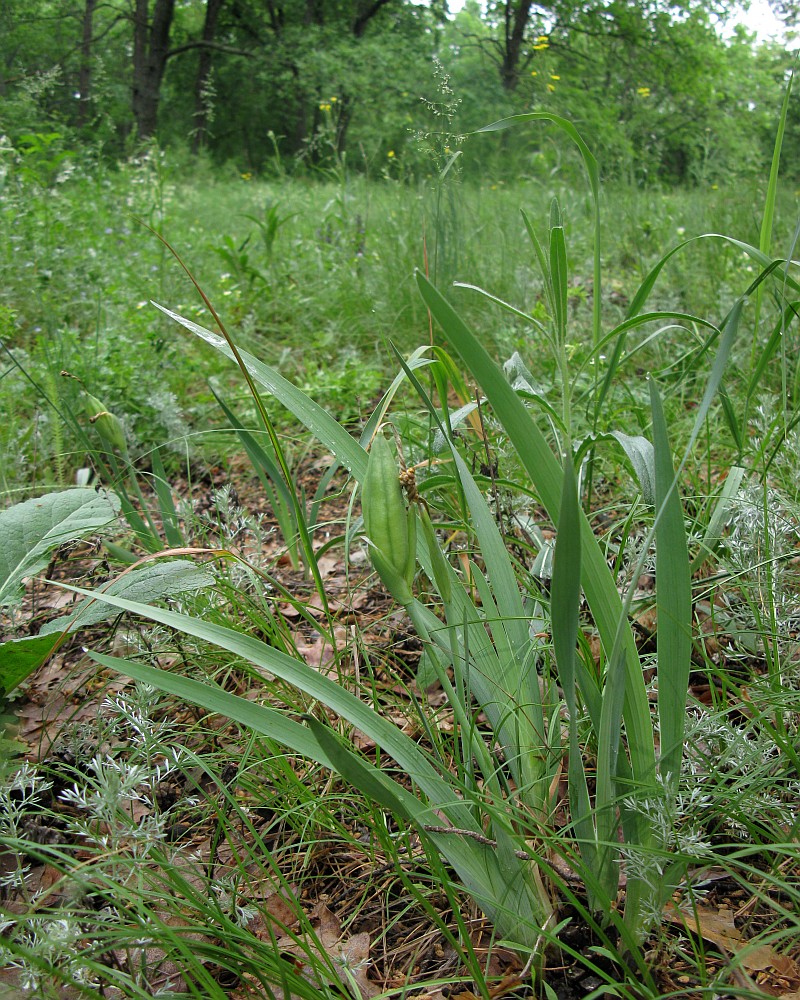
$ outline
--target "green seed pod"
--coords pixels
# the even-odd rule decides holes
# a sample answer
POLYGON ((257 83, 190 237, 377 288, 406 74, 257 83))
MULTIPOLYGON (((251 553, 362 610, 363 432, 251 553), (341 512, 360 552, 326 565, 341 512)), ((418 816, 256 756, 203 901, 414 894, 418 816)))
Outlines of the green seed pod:
POLYGON ((121 421, 114 414, 107 410, 99 400, 87 392, 86 394, 85 409, 90 422, 94 425, 103 441, 110 446, 122 452, 128 450, 121 421))
POLYGON ((400 484, 397 462, 387 439, 381 432, 373 440, 362 490, 362 509, 366 534, 370 545, 370 557, 373 565, 392 596, 401 604, 407 605, 414 599, 411 591, 416 565, 416 511, 406 505, 400 484))

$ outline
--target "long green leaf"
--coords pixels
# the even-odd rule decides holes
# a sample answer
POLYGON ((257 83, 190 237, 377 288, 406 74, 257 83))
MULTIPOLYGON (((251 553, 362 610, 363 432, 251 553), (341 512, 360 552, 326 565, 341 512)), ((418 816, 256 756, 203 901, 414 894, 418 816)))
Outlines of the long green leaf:
POLYGON ((690 576, 694 575, 702 566, 714 551, 722 537, 723 530, 745 474, 745 468, 738 466, 733 466, 729 471, 722 490, 711 517, 708 522, 700 547, 692 561, 690 568, 690 576))
MULTIPOLYGON (((577 487, 573 463, 567 459, 564 463, 564 486, 553 563, 553 573, 551 589, 551 618, 554 650, 560 683, 568 712, 569 728, 568 788, 572 829, 579 845, 581 856, 588 870, 597 876, 597 846, 586 777, 578 735, 578 703, 576 695, 577 675, 576 665, 581 587, 581 551, 577 487)), ((611 900, 592 900, 592 908, 610 904, 611 900)))
POLYGON ((408 822, 414 823, 419 810, 419 802, 397 783, 390 778, 382 771, 370 765, 341 742, 328 727, 312 716, 307 716, 305 720, 319 746, 327 756, 329 762, 328 766, 370 799, 408 822))
POLYGON ((656 542, 656 581, 658 707, 660 728, 660 772, 665 788, 674 795, 680 775, 686 714, 686 704, 691 657, 692 604, 689 555, 680 495, 676 487, 665 416, 655 380, 650 380, 650 387, 655 459, 657 511, 656 542))
MULTIPOLYGON (((628 311, 628 318, 635 316, 641 311, 651 292, 661 271, 671 257, 690 244, 704 240, 719 240, 741 250, 759 265, 765 272, 751 285, 754 289, 759 287, 762 280, 782 264, 788 264, 786 260, 774 260, 757 248, 740 240, 721 234, 711 233, 698 235, 680 243, 660 259, 647 275, 630 304, 628 311)), ((781 280, 786 282, 796 292, 800 292, 800 283, 789 277, 788 271, 781 271, 781 280)))
MULTIPOLYGON (((616 895, 619 882, 618 845, 619 811, 618 780, 621 771, 620 750, 622 739, 621 725, 625 713, 626 667, 620 624, 619 637, 609 654, 604 687, 600 721, 597 730, 597 756, 595 802, 597 842, 596 870, 598 881, 605 895, 612 900, 616 895)), ((636 824, 634 837, 627 830, 625 839, 628 844, 646 847, 649 842, 643 824, 636 824)), ((635 781, 634 785, 645 795, 652 786, 653 776, 647 781, 635 781)), ((629 887, 637 880, 629 875, 629 887)), ((630 896, 626 902, 626 912, 629 908, 630 896)))
MULTIPOLYGON (((556 311, 556 306, 554 302, 553 287, 547 257, 535 231, 533 225, 525 211, 520 210, 528 236, 533 248, 542 277, 550 313, 554 315, 556 311)), ((531 317, 529 321, 549 338, 550 334, 546 327, 531 317)), ((513 307, 497 299, 496 301, 508 310, 513 310, 513 307)), ((525 314, 519 314, 521 319, 529 319, 525 314)))
MULTIPOLYGON (((555 318, 558 346, 563 347, 566 341, 568 298, 568 278, 566 245, 563 226, 552 227, 550 234, 550 274, 553 287, 553 298, 555 306, 555 318)), ((562 391, 567 392, 569 387, 563 386, 562 391)))
MULTIPOLYGON (((759 249, 763 254, 768 255, 771 247, 774 216, 779 176, 780 162, 794 74, 793 69, 785 90, 774 144, 759 240, 759 249)), ((759 286, 756 292, 754 330, 757 335, 763 296, 763 287, 759 286)), ((754 336, 752 361, 755 362, 757 340, 754 336)))
MULTIPOLYGON (((240 354, 252 378, 271 393, 310 430, 321 443, 335 454, 340 462, 361 482, 366 472, 367 454, 363 447, 323 408, 271 367, 264 364, 250 354, 242 351, 240 354)), ((231 360, 235 360, 233 352, 224 338, 154 302, 155 306, 166 315, 208 343, 231 360)))
MULTIPOLYGON (((518 396, 478 340, 450 305, 424 276, 418 273, 417 279, 423 298, 450 341, 483 389, 519 457, 551 520, 557 525, 560 511, 563 472, 546 439, 518 396)), ((637 651, 629 626, 624 622, 622 645, 625 671, 625 721, 632 768, 637 781, 647 784, 655 781, 655 752, 648 703, 637 651)), ((607 653, 613 649, 623 612, 620 597, 588 520, 582 513, 579 517, 579 531, 583 555, 582 583, 607 653)))
MULTIPOLYGON (((547 758, 543 709, 537 676, 531 677, 535 670, 526 618, 519 587, 505 543, 486 501, 453 442, 447 435, 432 402, 414 374, 406 368, 407 375, 437 424, 441 435, 447 441, 470 514, 471 521, 486 568, 486 581, 480 573, 476 578, 480 588, 485 583, 482 594, 483 616, 479 614, 461 586, 448 586, 449 599, 444 602, 449 626, 456 629, 461 621, 477 670, 471 677, 475 695, 486 713, 502 746, 517 748, 507 758, 515 779, 522 787, 536 790, 536 810, 544 808, 540 787, 547 758), (487 643, 483 621, 491 628, 493 644, 487 643)), ((464 662, 470 662, 464 650, 464 662)))
POLYGON ((682 468, 689 456, 700 433, 705 425, 706 417, 721 385, 732 347, 738 332, 746 295, 738 299, 730 311, 721 330, 720 343, 703 396, 696 413, 692 430, 679 468, 682 468))
POLYGON ((151 460, 153 476, 152 481, 159 503, 159 511, 166 540, 169 546, 178 548, 186 544, 179 527, 179 520, 161 456, 160 449, 154 448, 151 453, 151 460))
MULTIPOLYGON (((211 388, 230 425, 235 431, 246 451, 254 471, 258 477, 266 497, 272 508, 294 569, 298 569, 300 565, 297 542, 299 533, 294 502, 288 486, 278 465, 253 434, 246 428, 217 392, 211 388)), ((309 524, 309 530, 313 530, 313 525, 309 524)))
POLYGON ((675 328, 676 324, 670 324, 644 338, 638 345, 626 352, 627 336, 628 332, 642 325, 665 320, 677 321, 678 329, 681 325, 691 328, 697 326, 710 328, 717 335, 719 331, 714 324, 695 315, 672 311, 654 311, 635 315, 628 318, 603 337, 596 347, 594 354, 587 358, 579 368, 578 373, 586 369, 590 362, 596 362, 596 354, 603 349, 607 343, 614 341, 614 347, 606 365, 605 374, 595 401, 595 407, 599 412, 618 372, 624 354, 627 362, 648 343, 663 332, 675 328))
MULTIPOLYGON (((392 757, 423 795, 413 814, 421 826, 441 827, 443 814, 454 827, 465 834, 437 835, 434 840, 444 856, 449 860, 472 895, 496 923, 500 932, 524 944, 534 945, 543 916, 541 903, 528 885, 523 859, 518 859, 517 871, 509 873, 490 849, 469 834, 483 835, 481 828, 450 782, 440 775, 414 742, 355 696, 304 663, 235 630, 186 615, 76 588, 70 588, 223 648, 269 674, 275 675, 328 707, 369 736, 392 757)), ((207 683, 94 654, 98 660, 133 677, 145 678, 163 689, 249 725, 257 715, 267 725, 273 738, 287 738, 286 744, 333 768, 334 763, 314 738, 313 744, 305 727, 299 727, 305 735, 301 740, 298 732, 281 713, 263 709, 207 683)))

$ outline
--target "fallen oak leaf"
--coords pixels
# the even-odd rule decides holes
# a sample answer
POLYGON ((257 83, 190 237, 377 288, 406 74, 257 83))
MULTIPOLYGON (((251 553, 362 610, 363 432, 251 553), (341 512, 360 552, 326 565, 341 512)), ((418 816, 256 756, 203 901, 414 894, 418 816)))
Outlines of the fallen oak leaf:
POLYGON ((310 915, 316 931, 316 941, 307 939, 301 942, 294 938, 283 938, 277 943, 283 953, 291 955, 299 960, 298 971, 312 983, 317 983, 313 968, 306 969, 306 960, 314 955, 328 959, 327 965, 335 969, 339 985, 350 995, 358 991, 363 999, 369 1000, 381 992, 380 988, 366 976, 371 962, 369 957, 370 937, 366 931, 347 937, 343 936, 341 922, 334 912, 323 902, 318 902, 310 915), (355 983, 356 991, 351 987, 355 983))
POLYGON ((670 904, 665 908, 665 915, 670 921, 698 934, 705 940, 717 946, 725 953, 736 958, 741 966, 750 972, 772 970, 784 977, 791 977, 800 973, 795 962, 787 956, 777 953, 769 944, 753 944, 745 939, 735 925, 733 911, 726 907, 719 908, 700 906, 688 911, 670 904))

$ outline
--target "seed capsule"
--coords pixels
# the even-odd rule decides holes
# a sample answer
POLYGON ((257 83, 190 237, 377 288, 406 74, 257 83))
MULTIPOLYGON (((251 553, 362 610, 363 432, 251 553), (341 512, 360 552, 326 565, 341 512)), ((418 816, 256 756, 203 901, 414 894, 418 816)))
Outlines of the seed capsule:
POLYGON ((99 400, 87 392, 86 394, 85 409, 90 423, 92 423, 105 443, 122 452, 126 452, 127 446, 121 421, 114 414, 107 410, 99 400))
POLYGON ((388 590, 399 603, 407 605, 414 599, 411 592, 416 566, 416 510, 406 505, 400 484, 398 467, 393 450, 383 433, 378 433, 372 443, 362 491, 362 509, 366 535, 370 545, 369 552, 372 563, 388 590))

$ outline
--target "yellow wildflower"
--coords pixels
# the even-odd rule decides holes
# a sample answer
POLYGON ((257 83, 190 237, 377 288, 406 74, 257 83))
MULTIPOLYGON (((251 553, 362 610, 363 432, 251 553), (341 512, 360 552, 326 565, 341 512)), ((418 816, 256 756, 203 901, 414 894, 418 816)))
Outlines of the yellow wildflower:
POLYGON ((337 102, 338 98, 336 96, 332 96, 330 99, 330 101, 332 104, 337 102))
POLYGON ((550 79, 554 81, 558 81, 561 79, 559 75, 551 74, 550 79))
POLYGON ((550 93, 555 92, 556 87, 552 84, 548 83, 547 85, 547 89, 550 93))
POLYGON ((535 70, 531 72, 531 76, 534 77, 538 76, 538 71, 535 70))
POLYGON ((651 93, 650 88, 645 86, 637 87, 637 93, 640 97, 645 98, 649 97, 651 93))
POLYGON ((391 159, 395 157, 395 151, 393 150, 389 150, 387 154, 387 157, 391 159))
POLYGON ((241 178, 245 181, 250 181, 252 178, 252 173, 248 171, 241 174, 241 178))

